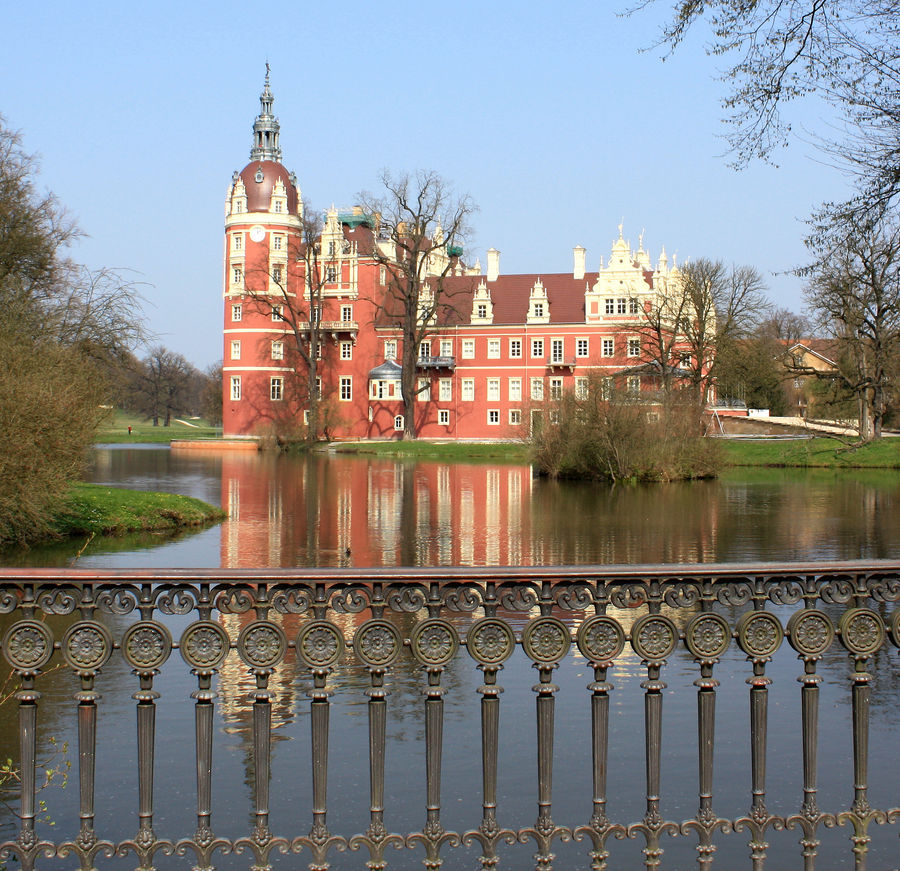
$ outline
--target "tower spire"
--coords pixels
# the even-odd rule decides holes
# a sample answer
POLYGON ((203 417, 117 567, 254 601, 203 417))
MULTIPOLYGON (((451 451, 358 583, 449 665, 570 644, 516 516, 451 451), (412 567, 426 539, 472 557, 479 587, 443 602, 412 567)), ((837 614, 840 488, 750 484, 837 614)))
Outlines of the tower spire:
POLYGON ((270 89, 269 78, 270 67, 267 61, 265 78, 263 91, 260 95, 260 112, 253 125, 253 143, 250 155, 251 160, 263 160, 281 162, 282 154, 279 144, 279 135, 280 125, 272 110, 274 98, 270 89))

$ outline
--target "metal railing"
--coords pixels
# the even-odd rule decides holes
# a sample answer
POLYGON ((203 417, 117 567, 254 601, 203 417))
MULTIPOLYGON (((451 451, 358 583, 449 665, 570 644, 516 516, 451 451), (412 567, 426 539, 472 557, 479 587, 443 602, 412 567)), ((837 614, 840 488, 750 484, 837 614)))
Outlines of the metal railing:
POLYGON ((128 855, 145 871, 166 855, 205 870, 235 854, 241 868, 268 869, 279 854, 300 854, 300 862, 322 871, 339 858, 375 870, 422 858, 430 870, 470 854, 472 867, 522 867, 507 856, 516 844, 530 844, 536 869, 554 868, 554 851, 567 842, 577 851, 556 868, 635 867, 616 858, 617 842, 637 841, 645 868, 666 867, 664 852, 677 834, 693 841, 694 862, 702 869, 712 868, 718 847, 739 841, 754 870, 771 866, 768 839, 776 831, 794 832, 793 860, 776 867, 866 867, 873 827, 894 825, 900 818, 898 779, 887 807, 869 805, 869 756, 896 772, 896 741, 870 741, 872 688, 900 645, 900 564, 873 561, 857 563, 699 566, 160 572, 60 570, 0 570, 0 614, 4 615, 3 655, 18 678, 18 819, 16 836, 0 845, 0 858, 14 858, 28 871, 47 857, 72 857, 84 871, 128 855), (154 825, 157 682, 176 648, 193 675, 196 824, 192 831, 158 833, 154 825), (57 661, 77 679, 78 832, 73 838, 53 840, 39 833, 36 777, 43 674, 57 661), (134 820, 134 836, 114 841, 95 829, 95 768, 105 749, 97 743, 98 718, 105 715, 94 682, 114 656, 131 668, 136 724, 137 791, 120 802, 121 815, 134 820), (308 681, 311 815, 302 832, 275 832, 270 825, 270 784, 273 774, 273 675, 287 660, 308 681), (241 837, 224 837, 213 831, 214 717, 228 660, 253 680, 245 706, 250 723, 251 823, 241 837), (404 662, 419 669, 424 752, 424 825, 411 831, 393 834, 385 798, 386 732, 394 674, 404 662), (351 667, 360 672, 367 723, 368 826, 339 833, 341 797, 327 796, 328 774, 341 765, 363 768, 352 753, 329 751, 333 675, 351 667), (739 780, 744 809, 723 817, 714 804, 717 699, 725 688, 716 664, 738 651, 745 660, 744 675, 727 675, 729 683, 747 678, 750 702, 744 717, 750 759, 739 780), (771 661, 788 644, 800 661, 792 728, 802 778, 791 795, 777 797, 791 812, 772 812, 766 788, 771 661), (848 703, 846 802, 820 810, 817 787, 821 661, 841 651, 841 686, 848 703), (446 830, 441 812, 445 709, 463 706, 480 724, 480 745, 469 748, 481 771, 464 796, 469 826, 446 830), (536 753, 533 776, 536 819, 508 820, 498 790, 501 709, 504 718, 533 719, 536 753), (696 738, 695 774, 661 790, 663 709, 675 655, 693 676, 682 692, 696 696, 696 733, 673 738, 683 748, 696 738), (627 779, 642 808, 633 820, 622 816, 623 797, 608 794, 608 777, 617 757, 609 736, 619 726, 644 745, 643 762, 627 779), (553 819, 553 763, 573 753, 589 787, 574 799, 583 812, 575 819, 553 819), (514 709, 501 700, 501 673, 512 657, 523 655, 538 674, 531 705, 514 709), (628 660, 639 675, 644 717, 620 724, 610 713, 616 699, 611 679, 628 660), (583 738, 563 748, 555 743, 555 727, 586 708, 583 738), (586 689, 566 698, 553 677, 574 665, 593 677, 586 689), (819 850, 822 831, 838 826, 849 832, 840 860, 819 850), (465 693, 446 678, 460 663, 480 673, 477 689, 465 693), (667 801, 681 805, 693 792, 696 812, 685 820, 665 818, 667 801))

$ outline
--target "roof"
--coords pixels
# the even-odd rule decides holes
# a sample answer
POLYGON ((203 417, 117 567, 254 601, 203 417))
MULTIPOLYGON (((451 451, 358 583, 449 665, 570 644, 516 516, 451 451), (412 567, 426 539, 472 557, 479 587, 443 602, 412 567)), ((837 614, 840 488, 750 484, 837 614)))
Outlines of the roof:
POLYGON ((271 195, 277 179, 281 178, 287 194, 288 213, 297 215, 298 203, 298 196, 296 188, 291 179, 291 175, 282 164, 272 161, 251 161, 241 172, 240 176, 246 189, 247 199, 247 211, 252 212, 268 212, 270 205, 271 195), (261 171, 261 181, 257 181, 259 171, 261 171))
POLYGON ((386 360, 381 364, 370 371, 368 377, 372 380, 399 380, 401 376, 402 370, 401 366, 393 360, 386 360))

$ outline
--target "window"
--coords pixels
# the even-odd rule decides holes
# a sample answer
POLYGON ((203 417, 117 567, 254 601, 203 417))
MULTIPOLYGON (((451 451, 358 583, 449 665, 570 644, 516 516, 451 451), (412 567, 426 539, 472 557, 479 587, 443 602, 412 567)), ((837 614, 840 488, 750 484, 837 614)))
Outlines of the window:
POLYGON ((340 400, 345 401, 350 401, 352 398, 352 377, 341 377, 339 384, 339 392, 340 400))
POLYGON ((321 401, 322 395, 322 381, 321 377, 316 377, 315 382, 316 399, 321 401))
POLYGON ((627 392, 632 395, 636 395, 640 393, 641 384, 641 380, 640 376, 628 376, 626 384, 627 392))
POLYGON ((425 378, 418 378, 416 384, 416 400, 422 402, 428 402, 431 398, 431 387, 429 379, 425 378))
POLYGON ((605 301, 605 314, 614 314, 615 308, 615 301, 608 297, 605 301))
POLYGON ((614 354, 614 339, 602 339, 602 357, 612 357, 614 354))
POLYGON ((346 323, 352 322, 353 318, 353 311, 351 305, 341 305, 341 322, 346 323))
POLYGON ((394 419, 394 431, 403 431, 404 427, 404 419, 403 415, 396 415, 394 419))
POLYGON ((235 213, 239 213, 243 212, 243 204, 239 201, 234 202, 233 211, 235 213))
POLYGON ((443 357, 447 357, 452 356, 452 349, 453 345, 452 340, 443 339, 440 343, 440 355, 443 357))
POLYGON ((589 390, 588 385, 588 378, 583 376, 577 376, 575 379, 574 389, 575 397, 578 399, 587 399, 589 390))
POLYGON ((448 402, 452 400, 452 379, 448 378, 443 378, 439 380, 439 401, 448 402))
POLYGON ((353 346, 351 341, 344 341, 340 343, 340 358, 343 360, 352 360, 352 350, 353 346))
POLYGON ((544 313, 543 304, 544 303, 536 302, 533 305, 534 317, 538 318, 542 318, 544 313))
POLYGON ((238 251, 242 250, 243 239, 243 235, 238 233, 233 235, 233 250, 238 251))
POLYGON ((549 411, 549 421, 551 425, 558 425, 560 421, 560 417, 559 410, 554 409, 549 411))
POLYGON ((461 385, 462 389, 462 401, 474 401, 474 379, 462 379, 461 385))
POLYGON ((419 350, 419 358, 422 359, 431 358, 431 343, 428 339, 420 343, 419 350))
POLYGON ((241 340, 232 340, 230 344, 230 355, 232 360, 239 360, 241 356, 241 340))
POLYGON ((325 272, 325 281, 328 283, 333 283, 337 281, 337 271, 336 267, 332 266, 327 266, 325 272))
POLYGON ((277 251, 283 250, 283 239, 285 238, 279 235, 275 235, 273 238, 273 249, 277 251))
POLYGON ((601 382, 601 398, 604 400, 609 400, 612 394, 612 378, 608 377, 604 377, 601 382))
POLYGON ((627 298, 619 298, 617 301, 617 314, 625 314, 626 312, 627 298))
POLYGON ((274 203, 274 212, 279 213, 283 212, 283 202, 279 200, 274 203))
POLYGON ((471 339, 462 340, 462 346, 461 357, 464 359, 473 359, 475 355, 475 342, 471 339))
POLYGON ((379 380, 370 382, 370 391, 369 395, 371 399, 382 399, 393 398, 395 395, 395 386, 398 386, 398 382, 385 380, 379 380))
POLYGON ((271 352, 271 356, 273 360, 284 360, 284 343, 280 340, 272 341, 271 352))
POLYGON ((521 411, 518 409, 511 409, 509 412, 509 423, 512 425, 517 425, 521 424, 521 411))
POLYGON ((496 402, 500 401, 500 378, 487 378, 487 397, 488 401, 496 402))
POLYGON ((319 324, 321 321, 321 305, 316 305, 311 307, 310 315, 313 324, 319 324))
POLYGON ((501 355, 500 350, 500 339, 488 339, 487 346, 487 357, 490 359, 499 359, 501 355))
POLYGON ((233 268, 232 279, 232 283, 236 285, 241 284, 243 279, 242 267, 236 264, 233 268))
POLYGON ((382 286, 386 284, 386 270, 385 266, 381 266, 379 274, 379 281, 382 286))
POLYGON ((438 411, 438 421, 439 425, 449 426, 450 422, 450 411, 445 409, 438 411))
POLYGON ((521 358, 522 354, 522 341, 519 339, 510 339, 509 344, 509 354, 510 358, 521 358))
POLYGON ((628 350, 627 352, 629 357, 639 357, 641 353, 640 340, 639 338, 628 338, 628 350))
POLYGON ((397 342, 394 340, 386 340, 384 344, 384 355, 386 360, 395 360, 397 355, 397 342))
POLYGON ((279 376, 270 378, 270 399, 273 401, 280 401, 283 397, 283 378, 279 376))
POLYGON ((539 401, 543 400, 544 388, 543 379, 539 378, 531 378, 531 399, 534 400, 539 401))
POLYGON ((531 346, 531 354, 532 358, 542 358, 544 355, 544 343, 543 339, 532 339, 531 346))
POLYGON ((551 339, 551 359, 553 363, 562 363, 564 358, 563 352, 564 350, 564 344, 562 339, 551 339))
POLYGON ((589 339, 585 338, 576 339, 576 357, 584 358, 589 356, 589 339))
POLYGON ((283 320, 283 306, 280 304, 273 304, 271 308, 271 317, 272 321, 279 321, 283 320))
POLYGON ((512 402, 520 402, 522 398, 522 379, 517 377, 513 378, 510 378, 508 383, 509 401, 512 402))
POLYGON ((230 395, 232 400, 241 400, 241 376, 231 376, 230 383, 230 395))
POLYGON ((629 299, 629 314, 635 315, 640 313, 640 307, 638 299, 633 297, 629 299))
POLYGON ((498 425, 500 421, 500 411, 496 409, 488 410, 488 414, 487 423, 490 425, 498 425))
POLYGON ((561 400, 563 393, 563 379, 558 377, 552 377, 549 381, 549 392, 551 400, 561 400))
POLYGON ((478 303, 476 309, 476 317, 479 319, 487 319, 487 305, 483 303, 478 303))
POLYGON ((242 320, 242 307, 239 303, 231 306, 231 318, 233 322, 238 322, 242 320))
POLYGON ((272 271, 272 278, 275 283, 282 283, 282 265, 274 265, 272 271))
POLYGON ((330 240, 328 244, 328 257, 334 257, 336 253, 336 244, 334 240, 330 240))

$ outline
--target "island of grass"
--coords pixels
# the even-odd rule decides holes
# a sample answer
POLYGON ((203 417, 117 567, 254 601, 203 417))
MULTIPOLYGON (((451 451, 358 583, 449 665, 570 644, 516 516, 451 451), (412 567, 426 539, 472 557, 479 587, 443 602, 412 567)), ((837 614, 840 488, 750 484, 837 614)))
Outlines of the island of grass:
POLYGON ((221 509, 192 497, 168 493, 148 492, 82 483, 72 485, 62 499, 50 525, 53 534, 63 537, 86 535, 121 535, 142 531, 163 532, 202 527, 225 519, 228 514, 221 509))

